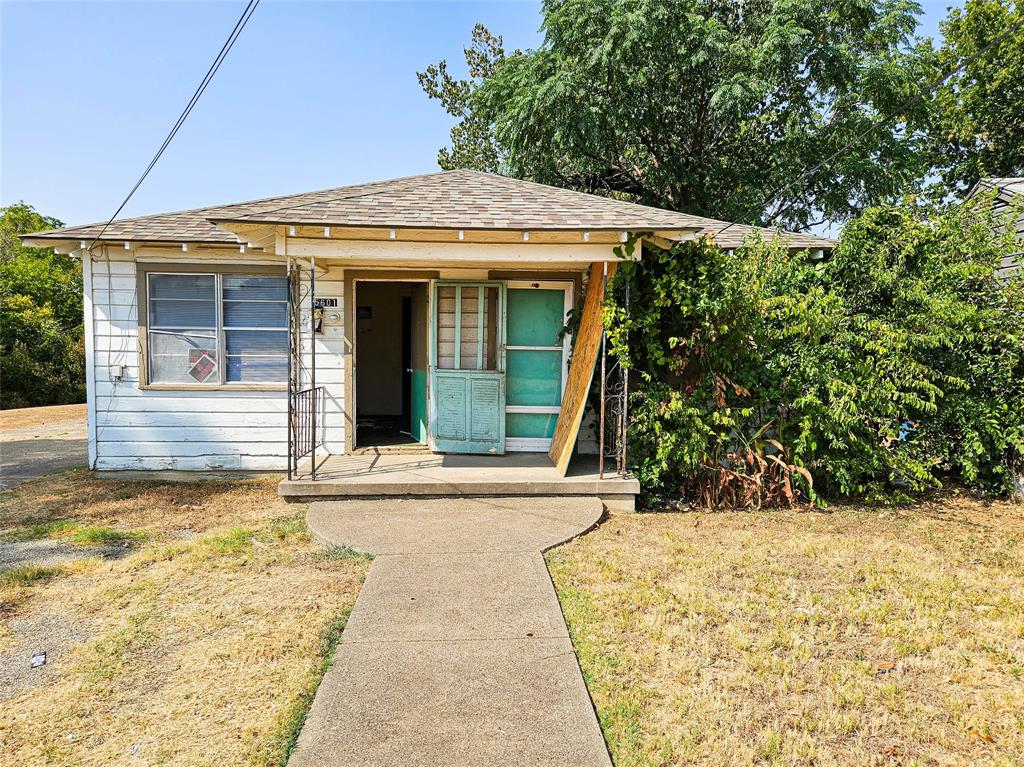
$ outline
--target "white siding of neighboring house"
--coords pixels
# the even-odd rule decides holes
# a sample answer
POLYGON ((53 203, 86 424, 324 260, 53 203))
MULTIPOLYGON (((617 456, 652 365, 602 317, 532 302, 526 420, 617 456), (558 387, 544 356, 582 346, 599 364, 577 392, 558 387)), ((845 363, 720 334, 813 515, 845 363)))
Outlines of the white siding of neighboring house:
MULTIPOLYGON (((1003 273, 1009 273, 1019 262, 1024 255, 1024 210, 1018 209, 1014 224, 1016 228, 1016 238, 1021 247, 1014 253, 1003 257, 999 271, 1003 273)), ((993 209, 997 215, 1006 215, 1010 212, 1014 199, 1014 194, 1003 189, 993 202, 993 209)), ((1018 205, 1021 196, 1017 195, 1018 205)))
MULTIPOLYGON (((94 254, 85 287, 91 301, 93 338, 89 376, 90 454, 96 469, 189 470, 285 470, 287 455, 287 400, 285 391, 195 390, 148 390, 139 388, 138 303, 135 253, 107 247, 107 254, 94 254), (115 383, 113 370, 115 365, 123 365, 122 381, 115 383)), ((343 402, 342 327, 340 323, 325 327, 325 334, 317 339, 317 383, 327 389, 326 447, 333 452, 343 452, 343 402)), ((237 251, 234 258, 226 254, 206 258, 164 257, 162 261, 179 264, 193 261, 204 264, 282 264, 280 259, 239 257, 237 251)), ((340 269, 317 279, 316 296, 336 296, 342 304, 342 275, 340 269)), ((304 349, 306 368, 309 360, 307 332, 304 349)), ((153 261, 140 252, 138 261, 153 261)))
MULTIPOLYGON (((970 192, 969 197, 996 189, 991 205, 992 211, 1000 218, 1008 217, 1014 206, 1018 206, 1016 215, 1011 218, 1009 225, 1014 229, 1020 248, 1014 253, 1003 257, 998 273, 1006 274, 1018 267, 1024 255, 1024 211, 1019 207, 1024 199, 1024 178, 984 178, 970 192)), ((1002 229, 1004 225, 1000 224, 998 228, 1002 229)))

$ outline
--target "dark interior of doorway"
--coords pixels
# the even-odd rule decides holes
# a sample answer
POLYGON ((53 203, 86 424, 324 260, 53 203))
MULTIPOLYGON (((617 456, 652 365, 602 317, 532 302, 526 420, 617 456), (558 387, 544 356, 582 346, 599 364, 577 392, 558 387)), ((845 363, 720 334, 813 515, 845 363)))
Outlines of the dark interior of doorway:
POLYGON ((423 283, 359 281, 356 286, 356 448, 386 448, 392 450, 425 449, 425 410, 427 291, 423 283))

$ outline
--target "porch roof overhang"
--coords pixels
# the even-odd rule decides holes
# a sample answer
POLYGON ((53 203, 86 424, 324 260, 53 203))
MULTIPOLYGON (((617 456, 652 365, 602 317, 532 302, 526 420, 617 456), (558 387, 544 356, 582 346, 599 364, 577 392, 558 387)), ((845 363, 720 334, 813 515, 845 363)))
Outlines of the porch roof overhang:
MULTIPOLYGON (((322 259, 328 261, 341 261, 352 266, 366 266, 382 262, 394 265, 399 262, 424 263, 443 265, 513 265, 517 264, 584 265, 598 261, 614 261, 620 258, 616 251, 637 232, 621 229, 586 230, 582 229, 455 229, 444 227, 367 227, 264 224, 218 221, 219 225, 236 234, 241 240, 282 257, 322 259)), ((642 233, 646 236, 679 241, 697 236, 698 230, 693 227, 642 233)), ((639 257, 640 249, 638 245, 632 257, 639 257)))

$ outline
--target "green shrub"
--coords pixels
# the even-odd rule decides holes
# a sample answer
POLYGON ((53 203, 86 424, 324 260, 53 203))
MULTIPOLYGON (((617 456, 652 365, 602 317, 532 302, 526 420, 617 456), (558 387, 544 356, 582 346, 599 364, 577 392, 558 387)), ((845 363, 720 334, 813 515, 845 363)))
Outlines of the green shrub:
POLYGON ((612 284, 606 315, 611 350, 631 365, 630 463, 649 497, 682 496, 713 505, 748 506, 791 504, 805 498, 861 496, 871 499, 904 498, 952 479, 989 493, 1007 491, 1024 455, 1024 281, 1020 274, 1000 279, 995 268, 1012 243, 993 236, 985 201, 939 211, 907 204, 870 210, 846 227, 833 257, 820 263, 757 240, 729 255, 707 239, 682 243, 668 250, 645 243, 642 261, 623 261, 612 284), (621 300, 627 283, 632 301, 628 315, 621 300))
POLYGON ((17 235, 60 226, 58 220, 41 215, 23 202, 0 208, 0 381, 0 408, 12 408, 83 402, 85 398, 85 362, 83 330, 81 265, 68 255, 56 253, 52 248, 33 248, 22 245, 17 235))

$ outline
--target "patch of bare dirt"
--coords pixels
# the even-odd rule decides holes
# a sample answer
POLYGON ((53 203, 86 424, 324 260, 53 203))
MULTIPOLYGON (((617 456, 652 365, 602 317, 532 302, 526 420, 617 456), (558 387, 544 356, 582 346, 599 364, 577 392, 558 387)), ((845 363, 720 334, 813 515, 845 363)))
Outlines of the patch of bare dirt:
POLYGON ((19 429, 43 426, 56 422, 69 421, 79 421, 84 424, 86 417, 86 404, 73 404, 68 405, 0 410, 0 431, 6 431, 10 429, 19 429))

